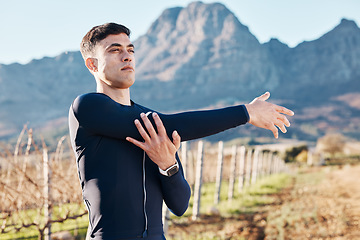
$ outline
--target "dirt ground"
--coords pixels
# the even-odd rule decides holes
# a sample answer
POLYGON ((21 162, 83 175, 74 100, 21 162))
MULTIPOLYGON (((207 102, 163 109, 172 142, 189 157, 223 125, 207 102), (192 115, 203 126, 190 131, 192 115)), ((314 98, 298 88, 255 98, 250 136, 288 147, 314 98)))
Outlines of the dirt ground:
POLYGON ((308 168, 303 170, 295 176, 291 186, 274 195, 275 199, 273 204, 258 207, 255 213, 242 214, 230 217, 226 217, 219 215, 205 215, 199 220, 194 222, 190 220, 180 224, 172 224, 169 229, 169 237, 172 239, 242 239, 257 240, 264 239, 268 240, 297 239, 334 239, 338 240, 349 239, 360 239, 360 181, 358 180, 360 175, 360 166, 338 166, 336 167, 324 167, 308 168), (180 237, 186 235, 187 237, 180 237))

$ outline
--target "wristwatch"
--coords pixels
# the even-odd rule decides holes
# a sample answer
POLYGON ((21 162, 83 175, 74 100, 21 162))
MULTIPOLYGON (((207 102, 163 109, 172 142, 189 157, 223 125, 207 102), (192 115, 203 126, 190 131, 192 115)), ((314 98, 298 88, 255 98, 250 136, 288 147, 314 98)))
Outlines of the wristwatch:
POLYGON ((169 177, 173 175, 178 172, 179 168, 178 162, 176 160, 176 163, 165 170, 162 170, 160 167, 159 170, 161 174, 169 177))

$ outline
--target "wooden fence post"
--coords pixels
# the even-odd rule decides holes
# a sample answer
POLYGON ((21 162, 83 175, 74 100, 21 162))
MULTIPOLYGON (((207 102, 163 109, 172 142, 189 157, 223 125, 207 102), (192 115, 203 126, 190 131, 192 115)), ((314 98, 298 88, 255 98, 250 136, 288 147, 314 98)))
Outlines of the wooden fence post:
POLYGON ((251 184, 254 184, 255 183, 257 179, 258 169, 259 152, 259 150, 257 149, 255 149, 253 158, 253 162, 251 178, 251 184))
POLYGON ((246 150, 245 146, 241 146, 240 148, 239 146, 239 163, 238 186, 238 192, 240 193, 242 191, 244 184, 245 177, 244 179, 245 171, 245 158, 246 150))
POLYGON ((275 155, 273 155, 273 159, 272 163, 273 165, 272 166, 272 170, 273 174, 276 174, 277 173, 276 170, 277 156, 275 155))
POLYGON ((19 138, 18 136, 17 142, 15 147, 14 156, 14 162, 16 166, 18 162, 18 157, 20 149, 20 145, 22 140, 22 138, 24 134, 26 129, 27 129, 27 125, 25 124, 21 132, 20 133, 19 138))
POLYGON ((269 153, 267 152, 263 152, 263 176, 267 176, 268 174, 268 166, 269 168, 268 163, 268 157, 269 153))
POLYGON ((247 152, 246 165, 246 169, 245 182, 245 186, 249 186, 250 184, 251 173, 252 165, 252 149, 249 149, 247 152))
POLYGON ((229 187, 228 192, 228 200, 232 200, 234 193, 235 178, 236 168, 236 163, 237 147, 238 146, 234 145, 232 147, 232 153, 230 167, 229 187))
POLYGON ((271 175, 272 173, 271 174, 272 166, 272 157, 273 153, 270 151, 269 150, 267 157, 267 175, 271 175))
POLYGON ((217 164, 216 181, 215 196, 214 200, 214 204, 218 204, 220 200, 220 196, 222 177, 223 159, 223 141, 220 141, 218 144, 218 157, 217 164))
POLYGON ((268 154, 267 160, 268 158, 268 164, 267 162, 268 168, 267 168, 268 170, 267 175, 271 175, 272 174, 271 170, 272 172, 272 164, 273 154, 274 153, 270 152, 268 154))
POLYGON ((184 177, 186 180, 187 176, 188 163, 187 158, 187 142, 182 142, 181 145, 181 160, 183 168, 184 173, 184 177))
POLYGON ((199 141, 198 146, 197 160, 196 171, 196 177, 195 182, 194 193, 193 212, 192 219, 195 220, 197 219, 199 215, 200 205, 201 191, 202 177, 203 157, 203 141, 199 141))
POLYGON ((44 147, 43 150, 43 167, 44 187, 44 215, 45 223, 47 226, 44 231, 44 239, 47 240, 51 240, 51 226, 50 222, 51 218, 51 214, 50 193, 50 176, 49 163, 48 152, 46 147, 44 147))
POLYGON ((270 173, 271 175, 274 174, 274 168, 275 156, 274 152, 271 152, 270 163, 269 162, 270 166, 270 173))
POLYGON ((264 161, 264 153, 263 151, 259 151, 258 158, 258 177, 256 178, 261 179, 263 176, 263 169, 264 165, 263 167, 264 163, 263 165, 264 161))
MULTIPOLYGON (((24 158, 23 157, 22 174, 18 177, 20 178, 18 184, 17 191, 21 192, 23 187, 24 177, 27 167, 28 162, 29 160, 29 156, 32 140, 32 130, 31 128, 28 132, 28 138, 27 145, 24 158)), ((19 205, 21 205, 20 203, 19 205)))

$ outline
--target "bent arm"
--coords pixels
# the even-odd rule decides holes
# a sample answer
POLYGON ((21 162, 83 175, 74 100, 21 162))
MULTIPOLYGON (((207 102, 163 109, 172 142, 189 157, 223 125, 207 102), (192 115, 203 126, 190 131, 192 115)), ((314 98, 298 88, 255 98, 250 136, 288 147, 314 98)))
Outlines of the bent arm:
POLYGON ((187 210, 191 193, 190 187, 184 177, 183 173, 183 169, 180 161, 177 155, 176 156, 177 160, 179 164, 179 172, 170 177, 164 176, 159 173, 160 177, 162 190, 163 194, 163 198, 167 206, 171 211, 173 213, 177 216, 182 216, 185 212, 187 210))

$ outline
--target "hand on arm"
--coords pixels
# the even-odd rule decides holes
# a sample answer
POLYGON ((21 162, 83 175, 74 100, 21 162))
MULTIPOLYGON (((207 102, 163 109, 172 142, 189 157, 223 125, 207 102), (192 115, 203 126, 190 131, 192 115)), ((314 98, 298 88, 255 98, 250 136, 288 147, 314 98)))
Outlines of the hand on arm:
POLYGON ((277 127, 284 133, 286 133, 286 127, 290 127, 290 123, 284 114, 291 116, 293 116, 294 112, 284 107, 273 104, 265 101, 270 97, 270 93, 266 91, 266 93, 256 98, 250 103, 244 105, 247 109, 250 118, 249 123, 257 127, 264 128, 269 130, 273 132, 275 138, 278 138, 278 131, 277 127))
POLYGON ((152 124, 146 115, 142 112, 141 118, 146 128, 147 132, 145 130, 139 120, 137 118, 134 122, 140 134, 144 140, 144 142, 141 142, 130 137, 127 137, 126 140, 130 142, 144 150, 151 160, 156 164, 163 170, 165 170, 174 164, 176 161, 175 155, 177 150, 179 149, 181 140, 179 135, 175 130, 172 134, 173 141, 170 140, 166 132, 166 130, 160 118, 157 113, 153 113, 153 118, 156 124, 157 132, 152 124))

